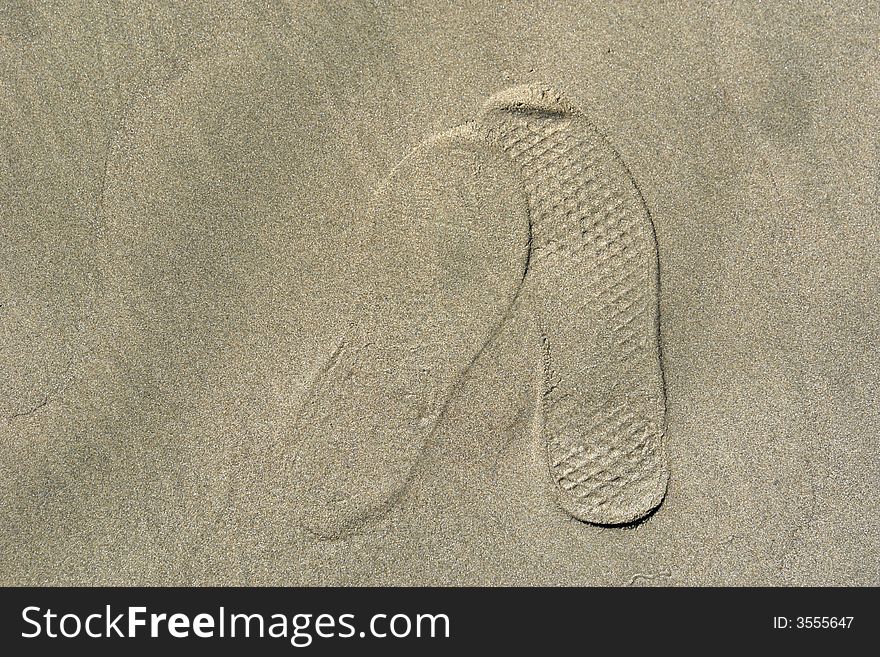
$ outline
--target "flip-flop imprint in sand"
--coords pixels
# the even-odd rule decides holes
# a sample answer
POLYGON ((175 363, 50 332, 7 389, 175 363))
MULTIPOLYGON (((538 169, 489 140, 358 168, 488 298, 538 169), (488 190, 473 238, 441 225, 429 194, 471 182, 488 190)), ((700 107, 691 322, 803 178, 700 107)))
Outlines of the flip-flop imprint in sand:
POLYGON ((301 523, 319 535, 332 538, 355 533, 389 508, 406 488, 413 467, 459 381, 500 328, 522 286, 529 253, 527 204, 516 167, 502 154, 486 148, 486 137, 465 126, 430 140, 415 150, 395 169, 375 197, 364 242, 351 251, 368 254, 363 262, 349 263, 358 288, 364 292, 357 322, 340 342, 308 390, 296 423, 298 453, 294 467, 296 484, 300 486, 301 523))
POLYGON ((546 88, 523 86, 504 91, 489 99, 479 119, 425 142, 400 164, 377 195, 368 253, 364 285, 369 291, 361 320, 341 342, 305 397, 298 423, 297 480, 303 487, 303 523, 322 536, 349 535, 390 507, 408 485, 412 468, 458 382, 523 297, 542 330, 542 436, 558 502, 571 516, 594 524, 617 525, 638 521, 658 506, 666 493, 668 475, 664 448, 665 402, 659 347, 657 248, 652 224, 643 200, 622 160, 593 125, 558 93, 546 88))
POLYGON ((661 503, 667 488, 668 473, 664 446, 665 402, 659 347, 658 296, 658 258, 653 226, 642 198, 620 157, 595 127, 560 94, 548 88, 521 86, 502 91, 487 102, 480 120, 494 142, 517 163, 524 180, 530 208, 531 255, 526 298, 542 327, 541 344, 544 352, 542 433, 558 501, 567 512, 580 520, 603 525, 627 524, 643 518, 661 503))

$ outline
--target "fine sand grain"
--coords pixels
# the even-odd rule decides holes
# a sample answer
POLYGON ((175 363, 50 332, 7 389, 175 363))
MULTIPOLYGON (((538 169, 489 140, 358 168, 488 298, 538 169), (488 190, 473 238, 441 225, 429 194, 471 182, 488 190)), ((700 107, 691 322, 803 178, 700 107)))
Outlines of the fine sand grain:
POLYGON ((4 584, 509 584, 620 585, 879 584, 878 465, 880 350, 878 167, 880 11, 863 3, 656 3, 136 2, 54 3, 19 0, 0 4, 0 573, 4 584))

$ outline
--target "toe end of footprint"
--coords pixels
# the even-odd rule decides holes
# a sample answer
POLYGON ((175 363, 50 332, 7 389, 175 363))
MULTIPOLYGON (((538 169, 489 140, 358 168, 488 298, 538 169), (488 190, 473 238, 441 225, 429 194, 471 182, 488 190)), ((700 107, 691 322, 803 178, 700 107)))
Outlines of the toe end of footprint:
POLYGON ((556 497, 559 504, 568 514, 580 521, 601 526, 615 526, 628 525, 640 522, 650 516, 659 508, 666 496, 669 476, 667 470, 663 467, 642 481, 642 485, 628 489, 626 494, 611 498, 604 498, 600 496, 580 497, 558 488, 556 497))

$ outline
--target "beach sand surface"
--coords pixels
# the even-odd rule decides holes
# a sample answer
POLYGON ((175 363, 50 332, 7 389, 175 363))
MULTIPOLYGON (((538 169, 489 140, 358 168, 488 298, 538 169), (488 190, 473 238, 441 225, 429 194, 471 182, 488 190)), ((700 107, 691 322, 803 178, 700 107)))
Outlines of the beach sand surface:
MULTIPOLYGON (((2 584, 510 585, 880 585, 880 486, 880 286, 878 168, 880 11, 862 3, 683 3, 675 7, 647 3, 139 2, 50 3, 17 0, 0 5, 0 578, 2 584), (659 346, 663 364, 668 485, 662 505, 641 522, 612 528, 578 520, 557 503, 542 436, 541 343, 527 288, 510 303, 521 269, 524 216, 510 175, 478 155, 411 154, 433 138, 476 119, 490 96, 519 84, 557 88, 607 138, 635 181, 653 222, 659 265, 659 346), (325 458, 317 423, 302 431, 303 409, 332 356, 375 301, 377 272, 421 272, 431 273, 415 306, 434 314, 407 333, 401 320, 383 325, 402 349, 437 343, 429 365, 455 374, 411 386, 427 400, 419 440, 377 443, 365 475, 355 460, 391 430, 359 434, 357 426, 403 426, 397 402, 372 392, 341 417, 359 449, 325 458), (348 480, 352 503, 372 499, 370 520, 323 532, 319 488, 338 498, 348 480), (383 244, 375 244, 376 198, 392 180, 400 221, 386 218, 383 244), (485 219, 491 242, 484 251, 466 226, 485 219), (446 229, 424 234, 425 219, 441 217, 446 229)), ((379 376, 394 358, 386 351, 380 360, 362 361, 354 382, 379 376)), ((421 362, 401 353, 402 371, 421 362)), ((385 302, 403 312, 403 296, 385 302)))

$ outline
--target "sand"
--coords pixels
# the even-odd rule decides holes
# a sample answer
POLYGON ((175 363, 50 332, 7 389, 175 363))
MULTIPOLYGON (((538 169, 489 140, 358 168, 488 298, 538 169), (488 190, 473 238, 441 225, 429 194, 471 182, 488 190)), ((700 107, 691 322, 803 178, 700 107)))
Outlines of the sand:
MULTIPOLYGON (((602 6, 583 3, 180 3, 16 3, 0 6, 0 496, 0 572, 3 584, 330 584, 799 585, 880 584, 880 536, 877 517, 880 344, 878 281, 878 12, 857 2, 781 7, 758 3, 602 6), (527 172, 496 149, 472 146, 487 102, 510 89, 553 89, 608 142, 640 196, 654 232, 660 284, 633 293, 643 308, 645 366, 630 386, 615 331, 575 309, 594 291, 584 272, 562 258, 543 281, 527 254, 538 254, 527 172), (561 378, 578 391, 577 409, 601 413, 603 394, 632 399, 631 385, 647 385, 651 444, 663 445, 653 481, 666 481, 665 496, 635 495, 625 518, 566 501, 549 455, 553 425, 585 451, 597 444, 596 429, 564 404, 548 415, 547 349, 541 334, 563 347, 561 378), (566 434, 568 413, 586 429, 566 434)), ((617 445, 625 434, 606 416, 606 440, 617 445)))

